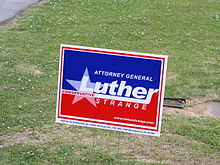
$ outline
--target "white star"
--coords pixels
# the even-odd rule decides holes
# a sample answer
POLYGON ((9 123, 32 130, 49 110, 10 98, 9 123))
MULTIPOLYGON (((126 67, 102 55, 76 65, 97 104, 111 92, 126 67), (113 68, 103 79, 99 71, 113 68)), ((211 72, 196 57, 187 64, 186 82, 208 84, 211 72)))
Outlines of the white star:
POLYGON ((73 104, 85 98, 86 99, 93 105, 96 107, 96 105, 94 97, 82 96, 75 96, 72 102, 72 104, 73 104))
MULTIPOLYGON (((71 80, 66 79, 67 82, 78 91, 81 92, 92 93, 91 91, 87 91, 83 90, 80 89, 82 82, 83 84, 83 79, 87 78, 85 79, 89 80, 85 83, 88 83, 86 84, 88 88, 93 89, 95 85, 95 83, 93 83, 90 81, 89 72, 88 74, 88 69, 86 68, 82 78, 81 81, 71 80)), ((72 104, 73 104, 85 98, 86 99, 93 105, 96 107, 95 98, 90 96, 78 96, 76 95, 73 100, 72 104)))

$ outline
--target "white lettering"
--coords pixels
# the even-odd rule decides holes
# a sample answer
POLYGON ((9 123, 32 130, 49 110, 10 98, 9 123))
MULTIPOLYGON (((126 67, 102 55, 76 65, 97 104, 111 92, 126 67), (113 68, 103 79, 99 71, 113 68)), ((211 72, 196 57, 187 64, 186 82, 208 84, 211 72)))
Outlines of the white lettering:
POLYGON ((96 104, 99 104, 100 103, 100 99, 96 99, 96 104))
POLYGON ((108 100, 105 99, 104 102, 105 105, 108 100))
POLYGON ((94 73, 94 74, 98 74, 98 73, 97 69, 94 73))
POLYGON ((110 88, 109 93, 111 95, 116 95, 115 88, 117 88, 119 85, 118 86, 117 81, 113 81, 110 85, 109 83, 110 88))
POLYGON ((108 87, 109 86, 109 83, 104 83, 104 85, 102 86, 101 82, 96 82, 94 90, 95 93, 102 93, 102 94, 106 94, 107 93, 108 87), (100 89, 100 88, 102 88, 100 89), (102 86, 102 87, 101 87, 102 86))
POLYGON ((143 104, 142 107, 143 110, 146 110, 147 106, 146 104, 143 104))
POLYGON ((125 107, 130 107, 131 105, 131 103, 127 102, 125 107))
POLYGON ((134 104, 134 108, 137 109, 138 109, 139 105, 140 104, 134 104))
POLYGON ((118 106, 122 107, 122 102, 120 102, 119 101, 118 106))
POLYGON ((135 98, 141 98, 139 99, 144 98, 145 98, 147 93, 147 90, 145 88, 141 87, 138 87, 134 88, 134 89, 132 93, 135 98))
POLYGON ((151 100, 153 94, 158 92, 158 89, 154 89, 150 88, 148 92, 148 94, 146 98, 146 104, 149 104, 151 100))
POLYGON ((111 100, 110 105, 114 105, 115 103, 115 101, 113 100, 111 100))
POLYGON ((80 91, 91 92, 93 92, 93 90, 94 89, 90 88, 85 87, 87 86, 87 81, 88 83, 89 77, 87 76, 83 76, 82 81, 80 88, 80 91))
POLYGON ((125 87, 126 81, 121 81, 117 95, 120 96, 122 96, 124 90, 126 90, 125 96, 128 97, 130 97, 132 89, 132 87, 128 85, 126 86, 125 87))
MULTIPOLYGON (((117 80, 110 83, 106 83, 102 84, 101 82, 96 82, 94 86, 94 90, 92 87, 87 87, 89 86, 88 82, 90 82, 89 76, 83 76, 79 90, 82 92, 96 93, 99 94, 107 94, 108 91, 109 95, 116 96, 120 96, 129 97, 132 95, 134 98, 139 99, 144 99, 146 100, 146 104, 149 104, 152 98, 153 94, 158 92, 158 89, 156 89, 150 88, 147 92, 147 89, 143 87, 135 87, 133 90, 132 86, 128 85, 126 85, 126 81, 121 81, 119 85, 117 80)), ((137 79, 140 77, 134 75, 130 75, 130 79, 131 77, 137 79)), ((144 77, 150 81, 152 80, 151 77, 144 77)), ((98 70, 97 72, 96 70, 94 74, 98 74, 98 70)), ((113 74, 112 71, 110 74, 114 75, 113 74)), ((126 77, 128 75, 127 73, 126 77)))

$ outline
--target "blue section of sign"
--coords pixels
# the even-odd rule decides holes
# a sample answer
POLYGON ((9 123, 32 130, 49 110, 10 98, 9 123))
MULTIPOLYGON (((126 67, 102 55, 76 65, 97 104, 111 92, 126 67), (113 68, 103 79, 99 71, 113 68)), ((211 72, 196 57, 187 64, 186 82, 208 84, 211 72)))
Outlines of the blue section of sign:
POLYGON ((73 90, 77 90, 72 86, 65 80, 74 80, 81 81, 83 75, 87 67, 90 79, 92 83, 98 82, 105 83, 110 83, 117 80, 120 84, 120 81, 126 81, 126 85, 132 86, 133 88, 138 87, 143 87, 147 89, 151 88, 155 89, 159 89, 161 72, 162 62, 161 60, 144 58, 131 57, 127 56, 113 55, 98 53, 78 51, 66 49, 64 53, 63 76, 62 89, 73 90), (119 77, 109 76, 109 72, 116 73, 121 73, 119 77), (136 76, 140 75, 140 80, 131 79, 131 75, 136 76), (93 74, 97 71, 100 73, 108 72, 108 74, 101 75, 93 74), (147 78, 144 81, 143 76, 147 78), (124 76, 121 75, 124 74, 124 76))

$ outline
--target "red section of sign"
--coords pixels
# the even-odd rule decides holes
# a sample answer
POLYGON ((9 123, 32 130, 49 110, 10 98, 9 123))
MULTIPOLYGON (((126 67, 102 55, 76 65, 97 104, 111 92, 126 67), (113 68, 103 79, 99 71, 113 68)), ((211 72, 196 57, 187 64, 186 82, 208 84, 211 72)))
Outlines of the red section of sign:
POLYGON ((77 97, 73 95, 63 94, 62 95, 62 102, 60 115, 70 116, 75 117, 81 117, 89 119, 102 120, 102 122, 108 121, 117 122, 136 125, 146 126, 151 127, 155 127, 156 125, 157 106, 158 94, 154 94, 151 101, 151 104, 146 105, 146 104, 139 103, 135 103, 123 101, 95 98, 96 102, 96 107, 93 105, 86 99, 85 98, 73 104, 74 97, 77 97))

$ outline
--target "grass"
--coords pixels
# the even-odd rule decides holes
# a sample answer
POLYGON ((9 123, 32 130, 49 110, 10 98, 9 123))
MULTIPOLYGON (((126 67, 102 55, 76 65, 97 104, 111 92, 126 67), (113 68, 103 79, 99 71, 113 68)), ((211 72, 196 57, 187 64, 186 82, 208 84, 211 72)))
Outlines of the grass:
POLYGON ((194 118, 164 114, 161 138, 149 137, 131 134, 64 125, 54 123, 56 99, 59 47, 61 43, 86 46, 169 55, 166 95, 178 97, 197 98, 208 98, 206 99, 220 101, 220 83, 219 79, 220 73, 220 44, 219 32, 220 14, 220 1, 192 0, 175 1, 171 0, 162 1, 140 0, 58 0, 50 1, 33 7, 14 20, 10 21, 5 25, 0 25, 0 100, 1 114, 0 123, 1 146, 0 151, 2 156, 0 164, 80 164, 129 164, 219 164, 220 144, 220 123, 218 119, 206 118, 194 118))

